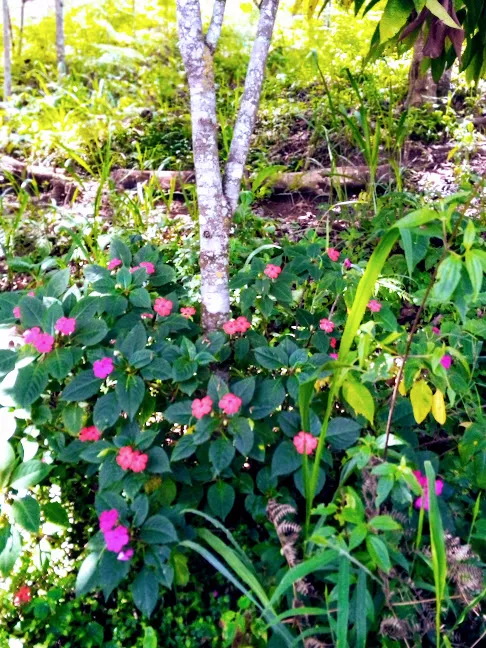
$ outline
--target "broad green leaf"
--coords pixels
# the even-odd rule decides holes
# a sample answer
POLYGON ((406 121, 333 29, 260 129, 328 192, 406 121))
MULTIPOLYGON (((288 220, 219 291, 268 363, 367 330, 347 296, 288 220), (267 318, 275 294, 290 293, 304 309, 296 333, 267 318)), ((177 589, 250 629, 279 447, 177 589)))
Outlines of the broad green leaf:
POLYGON ((94 346, 103 340, 106 336, 108 332, 108 327, 104 321, 105 320, 93 318, 94 319, 86 319, 79 323, 73 336, 73 342, 79 345, 86 346, 94 346))
POLYGON ((141 528, 140 535, 141 540, 150 544, 165 544, 177 541, 177 533, 173 524, 167 517, 159 514, 149 517, 141 528))
POLYGON ((99 579, 105 600, 108 600, 113 591, 122 581, 128 574, 130 567, 130 561, 121 561, 117 559, 117 553, 110 551, 104 551, 101 557, 98 568, 99 579))
POLYGON ((380 35, 380 41, 384 42, 394 37, 406 23, 410 14, 414 8, 413 0, 388 0, 386 5, 379 25, 380 35))
POLYGON ((10 577, 16 562, 20 554, 21 546, 21 538, 19 532, 15 527, 11 527, 10 532, 4 543, 4 547, 0 554, 0 574, 2 574, 4 578, 10 577))
POLYGON ((49 374, 58 380, 62 380, 68 376, 74 365, 74 359, 71 350, 66 348, 55 348, 46 358, 45 365, 49 374))
POLYGON ((12 505, 12 511, 15 522, 27 531, 34 533, 38 532, 40 525, 40 507, 37 501, 29 495, 20 499, 15 500, 12 505))
POLYGON ((24 327, 29 328, 38 327, 42 329, 45 315, 47 310, 42 301, 34 297, 25 296, 20 302, 21 320, 24 327))
POLYGON ((0 442, 0 487, 1 487, 7 484, 11 472, 15 463, 15 453, 12 445, 5 440, 1 439, 0 442))
POLYGON ((473 300, 477 299, 481 290, 483 279, 483 268, 481 259, 476 255, 474 250, 467 250, 465 256, 465 261, 466 267, 473 289, 473 300))
POLYGON ((341 417, 336 417, 329 422, 326 438, 331 447, 336 450, 343 450, 353 445, 359 437, 361 425, 352 419, 341 417))
POLYGON ((233 434, 235 439, 234 442, 236 448, 243 456, 247 456, 252 449, 254 442, 254 435, 253 430, 248 419, 241 417, 232 417, 229 423, 229 431, 233 434))
POLYGON ((369 520, 369 524, 373 529, 381 531, 387 531, 400 530, 402 527, 395 519, 388 515, 379 515, 374 517, 369 520))
POLYGON ((223 520, 225 519, 233 507, 235 499, 235 492, 232 486, 222 481, 218 481, 209 488, 207 494, 208 503, 211 510, 214 515, 223 520))
POLYGON ((158 636, 154 628, 149 626, 145 628, 142 648, 158 648, 159 645, 158 640, 158 636))
POLYGON ((54 502, 50 502, 43 505, 42 511, 46 520, 55 524, 65 527, 69 527, 69 519, 66 511, 60 503, 54 502))
POLYGON ((231 463, 235 454, 235 448, 229 440, 222 438, 220 438, 210 443, 209 452, 209 458, 213 466, 216 475, 218 475, 226 469, 231 463))
POLYGON ((344 383, 342 389, 343 397, 353 409, 356 414, 361 414, 369 421, 373 423, 375 408, 373 397, 367 388, 361 383, 355 380, 348 379, 344 383))
POLYGON ((432 392, 426 381, 423 378, 415 382, 410 392, 410 398, 413 410, 414 417, 417 423, 421 423, 427 416, 431 410, 432 406, 432 392))
POLYGON ((66 406, 63 410, 62 415, 62 420, 64 425, 69 432, 75 435, 79 433, 82 427, 85 413, 85 410, 76 404, 66 406))
POLYGON ((113 238, 110 245, 110 260, 117 258, 121 260, 125 266, 129 267, 131 263, 132 259, 132 255, 128 247, 121 239, 117 238, 113 238))
POLYGON ((39 483, 48 475, 52 467, 38 460, 32 459, 17 466, 11 478, 10 487, 19 490, 29 488, 39 483))
POLYGON ((115 392, 111 392, 97 399, 93 411, 93 423, 101 432, 112 426, 118 421, 122 411, 119 401, 115 392))
POLYGON ((145 617, 150 617, 156 605, 159 595, 159 587, 156 576, 153 571, 146 568, 143 568, 130 586, 130 588, 134 602, 136 606, 145 617))
POLYGON ((460 257, 454 254, 449 254, 440 264, 438 270, 437 279, 432 289, 431 294, 432 298, 441 302, 445 302, 449 301, 460 280, 462 267, 462 261, 460 257))
POLYGON ((449 27, 456 29, 460 29, 460 25, 457 24, 442 5, 440 4, 438 0, 426 0, 425 4, 429 11, 440 19, 443 23, 449 27))
POLYGON ((53 274, 47 286, 46 291, 46 296, 51 297, 59 298, 66 290, 69 284, 70 278, 70 268, 64 268, 66 269, 60 270, 53 274))
POLYGON ((469 251, 473 244, 476 236, 476 229, 473 221, 469 219, 467 225, 464 230, 463 239, 463 244, 466 250, 469 251))
POLYGON ((282 383, 281 379, 271 380, 273 379, 267 379, 257 386, 254 398, 250 406, 251 419, 258 420, 265 418, 274 412, 283 402, 286 396, 286 392, 282 383))
POLYGON ((66 401, 84 401, 98 393, 103 382, 101 379, 95 377, 93 370, 91 369, 82 371, 78 374, 70 381, 61 394, 61 398, 66 401))
POLYGON ((161 474, 171 471, 169 459, 166 452, 162 448, 158 447, 152 447, 148 452, 149 459, 147 466, 147 472, 152 473, 161 474))
POLYGON ((391 564, 387 546, 381 539, 374 535, 367 535, 366 542, 367 549, 373 561, 379 568, 387 573, 391 570, 391 564))
POLYGON ((275 370, 287 366, 288 359, 287 355, 283 349, 276 347, 268 347, 260 347, 254 350, 255 358, 258 364, 269 370, 275 370))
POLYGON ((145 383, 139 376, 132 374, 125 374, 123 377, 118 379, 116 387, 116 393, 120 408, 127 413, 130 420, 133 420, 138 412, 143 400, 145 393, 145 383))
POLYGON ((35 402, 40 396, 48 384, 48 373, 45 364, 34 362, 19 370, 14 389, 15 398, 22 407, 27 408, 35 402))
POLYGON ((76 592, 76 596, 79 597, 85 594, 98 585, 97 576, 97 569, 100 556, 98 553, 92 552, 85 558, 78 571, 75 590, 76 592))
POLYGON ((272 458, 271 471, 273 477, 290 474, 302 466, 302 456, 297 451, 292 442, 288 441, 282 441, 276 448, 272 458))

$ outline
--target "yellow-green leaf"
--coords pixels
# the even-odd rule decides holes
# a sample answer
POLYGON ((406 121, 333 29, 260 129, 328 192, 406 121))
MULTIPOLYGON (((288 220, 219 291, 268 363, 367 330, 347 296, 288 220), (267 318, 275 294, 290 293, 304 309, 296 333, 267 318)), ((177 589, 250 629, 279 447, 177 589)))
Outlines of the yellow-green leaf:
POLYGON ((473 289, 473 299, 477 299, 478 296, 481 290, 483 279, 483 266, 480 258, 476 255, 474 250, 467 250, 465 256, 466 267, 473 289))
POLYGON ((432 404, 432 392, 425 380, 422 379, 413 384, 410 394, 414 417, 417 423, 421 423, 427 416, 431 410, 432 404))
POLYGON ((456 29, 460 29, 460 27, 452 18, 438 0, 426 0, 426 5, 430 12, 439 18, 444 24, 448 26, 456 29))
POLYGON ((432 414, 436 421, 441 425, 445 423, 446 419, 446 409, 445 404, 444 397, 443 393, 438 389, 433 396, 432 401, 432 414))
POLYGON ((361 414, 372 423, 374 418, 375 407, 372 395, 364 385, 354 380, 348 380, 343 384, 342 393, 344 398, 357 414, 361 414))
POLYGON ((401 29, 405 24, 414 7, 413 0, 389 0, 384 10, 382 18, 379 25, 380 35, 380 41, 384 42, 394 37, 401 29))

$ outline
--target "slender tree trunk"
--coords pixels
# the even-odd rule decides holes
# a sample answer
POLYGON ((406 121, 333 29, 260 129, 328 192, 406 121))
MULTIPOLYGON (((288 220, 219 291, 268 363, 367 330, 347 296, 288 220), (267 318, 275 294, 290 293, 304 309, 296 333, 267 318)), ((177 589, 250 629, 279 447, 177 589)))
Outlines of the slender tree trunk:
POLYGON ((420 106, 427 102, 434 102, 437 97, 437 85, 433 80, 430 69, 423 73, 421 68, 424 60, 423 50, 425 41, 423 27, 415 42, 413 53, 413 58, 409 74, 409 86, 407 100, 407 107, 420 106))
POLYGON ((231 219, 237 206, 243 174, 260 99, 265 67, 273 30, 279 0, 262 0, 257 34, 249 62, 244 91, 234 129, 234 133, 227 164, 224 184, 220 166, 217 137, 218 131, 213 57, 220 35, 224 18, 225 0, 214 0, 213 13, 206 37, 203 32, 199 0, 177 0, 177 13, 180 49, 187 76, 190 94, 193 149, 199 215, 202 323, 205 330, 217 330, 227 320, 230 312, 229 285, 229 232, 231 219))
POLYGON ((22 0, 21 5, 20 26, 20 30, 18 48, 18 56, 20 57, 22 53, 23 41, 24 24, 25 18, 25 4, 27 0, 22 0))
POLYGON ((11 43, 9 26, 10 20, 8 4, 8 0, 2 0, 3 18, 3 32, 4 54, 4 93, 3 91, 4 100, 7 100, 10 96, 12 92, 11 54, 11 43))
POLYGON ((56 49, 57 63, 59 76, 63 76, 66 72, 65 49, 64 24, 64 0, 55 0, 56 26, 56 49))

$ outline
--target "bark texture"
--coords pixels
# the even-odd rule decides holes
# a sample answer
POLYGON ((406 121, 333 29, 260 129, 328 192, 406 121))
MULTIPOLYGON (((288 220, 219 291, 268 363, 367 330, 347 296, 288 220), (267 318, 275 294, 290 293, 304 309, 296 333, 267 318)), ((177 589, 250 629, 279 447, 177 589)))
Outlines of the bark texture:
POLYGON ((64 0, 55 0, 56 26, 56 52, 58 69, 59 75, 63 76, 66 72, 65 49, 64 24, 64 0))
POLYGON ((434 102, 437 98, 437 85, 433 80, 430 68, 423 75, 421 69, 425 56, 424 50, 425 42, 424 32, 422 27, 414 46, 412 62, 409 73, 409 84, 407 100, 407 107, 414 107, 420 106, 428 102, 434 102))
POLYGON ((244 89, 235 126, 226 168, 224 182, 225 195, 233 213, 237 206, 244 169, 250 145, 250 139, 254 129, 261 95, 266 64, 278 8, 279 0, 262 0, 260 7, 260 17, 257 31, 246 76, 244 89))
POLYGON ((4 100, 8 99, 12 92, 11 54, 11 42, 9 26, 10 20, 8 4, 8 0, 2 0, 3 24, 4 63, 4 85, 3 92, 4 100))
POLYGON ((223 22, 226 3, 226 0, 214 0, 213 12, 210 24, 207 31, 205 41, 211 52, 215 51, 221 33, 223 22))

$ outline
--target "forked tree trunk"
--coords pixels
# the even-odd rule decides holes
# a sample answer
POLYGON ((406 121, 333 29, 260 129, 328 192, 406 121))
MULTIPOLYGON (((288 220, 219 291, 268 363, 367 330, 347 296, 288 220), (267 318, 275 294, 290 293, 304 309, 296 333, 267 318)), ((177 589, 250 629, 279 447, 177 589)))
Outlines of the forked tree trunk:
POLYGON ((422 68, 424 60, 424 53, 423 53, 425 41, 423 27, 422 27, 414 46, 412 63, 410 68, 409 77, 409 84, 407 102, 407 107, 416 107, 428 102, 434 102, 437 98, 437 85, 434 81, 429 68, 424 74, 422 68))
POLYGON ((229 239, 231 219, 237 205, 243 174, 260 99, 266 62, 279 0, 262 0, 257 34, 249 63, 244 91, 234 129, 234 134, 227 163, 224 183, 219 161, 217 112, 213 57, 221 31, 224 17, 225 0, 214 0, 213 14, 206 36, 203 32, 199 0, 177 0, 177 15, 179 35, 179 45, 189 84, 194 163, 199 214, 202 323, 205 330, 209 331, 219 329, 228 318, 230 311, 229 280, 229 239))
POLYGON ((64 0, 55 0, 56 26, 56 52, 58 71, 59 75, 62 76, 66 73, 65 48, 64 23, 64 0))
POLYGON ((11 42, 9 26, 10 20, 8 4, 8 0, 2 0, 3 30, 4 58, 4 87, 3 92, 4 100, 7 100, 10 96, 12 92, 12 83, 11 60, 11 42))

